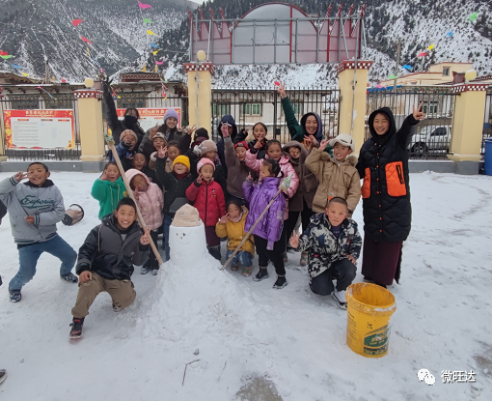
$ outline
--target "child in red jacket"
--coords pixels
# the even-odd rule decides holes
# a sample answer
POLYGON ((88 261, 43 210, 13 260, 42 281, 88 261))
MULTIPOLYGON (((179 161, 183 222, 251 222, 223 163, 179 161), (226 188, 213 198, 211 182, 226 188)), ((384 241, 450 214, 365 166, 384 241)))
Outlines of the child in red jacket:
POLYGON ((190 185, 186 191, 187 198, 194 203, 194 207, 198 209, 200 218, 204 222, 206 233, 206 239, 209 252, 216 259, 221 260, 220 244, 220 240, 215 231, 216 224, 222 216, 226 215, 225 200, 224 194, 221 185, 214 181, 213 174, 214 176, 215 165, 210 159, 202 158, 197 165, 198 178, 190 185))

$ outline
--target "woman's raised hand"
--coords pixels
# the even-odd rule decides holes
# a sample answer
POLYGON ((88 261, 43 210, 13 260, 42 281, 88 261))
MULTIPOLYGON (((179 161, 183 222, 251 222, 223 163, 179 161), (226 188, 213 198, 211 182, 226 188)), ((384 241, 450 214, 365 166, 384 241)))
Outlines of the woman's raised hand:
POLYGON ((423 103, 422 101, 419 105, 418 109, 416 109, 413 105, 413 115, 414 119, 419 121, 424 119, 426 118, 426 114, 421 111, 422 109, 423 103))
POLYGON ((196 129, 196 125, 191 126, 193 127, 188 127, 187 130, 187 134, 191 136, 196 129))
POLYGON ((286 97, 285 87, 284 83, 281 82, 281 83, 278 89, 278 93, 281 97, 281 99, 287 98, 286 97))
POLYGON ((329 142, 330 141, 325 138, 320 142, 320 149, 325 150, 325 149, 327 146, 329 142))

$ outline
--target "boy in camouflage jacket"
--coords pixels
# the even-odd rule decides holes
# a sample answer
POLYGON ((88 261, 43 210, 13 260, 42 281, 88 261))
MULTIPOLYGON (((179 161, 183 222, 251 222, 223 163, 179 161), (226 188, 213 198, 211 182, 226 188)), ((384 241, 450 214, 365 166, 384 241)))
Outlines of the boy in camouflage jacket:
POLYGON ((348 213, 347 203, 344 199, 336 197, 331 199, 328 203, 324 213, 320 213, 313 216, 309 226, 301 236, 297 234, 290 239, 291 246, 298 251, 308 251, 308 270, 311 277, 310 287, 313 292, 320 295, 332 295, 340 307, 346 309, 345 293, 347 288, 356 276, 356 261, 360 255, 362 244, 362 239, 358 231, 356 222, 347 217, 348 213), (332 280, 337 280, 335 291, 332 280))

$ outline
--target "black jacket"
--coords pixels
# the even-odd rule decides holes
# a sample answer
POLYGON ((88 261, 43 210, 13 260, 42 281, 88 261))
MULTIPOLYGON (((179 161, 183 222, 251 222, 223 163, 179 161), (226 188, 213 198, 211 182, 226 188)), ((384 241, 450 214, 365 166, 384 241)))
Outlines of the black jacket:
POLYGON ((144 246, 140 244, 140 239, 143 233, 136 221, 126 231, 121 231, 116 227, 114 214, 111 214, 104 217, 101 224, 91 230, 84 243, 79 250, 76 272, 79 276, 84 271, 89 271, 97 273, 104 278, 111 280, 129 280, 134 270, 133 264, 138 265, 142 263, 149 246, 144 246), (125 241, 122 238, 122 233, 126 233, 125 241))
POLYGON ((104 99, 107 109, 107 123, 112 132, 113 137, 116 145, 120 144, 120 136, 123 131, 127 129, 134 131, 137 136, 137 141, 136 145, 133 149, 139 149, 140 144, 145 134, 144 132, 138 123, 132 126, 127 127, 122 121, 118 119, 114 100, 112 95, 109 89, 106 84, 103 84, 103 93, 104 99))
MULTIPOLYGON (((246 144, 248 145, 250 150, 253 151, 257 151, 257 159, 262 161, 265 157, 266 153, 266 144, 267 140, 264 141, 264 143, 263 147, 257 150, 255 149, 255 145, 258 141, 255 139, 246 144)), ((242 130, 237 134, 235 139, 234 142, 235 144, 245 140, 246 143, 246 139, 248 136, 248 131, 246 130, 242 130)))
POLYGON ((362 146, 356 168, 364 182, 362 189, 364 225, 365 235, 372 240, 382 242, 398 242, 406 240, 411 230, 411 207, 409 181, 408 152, 405 145, 412 132, 412 127, 419 122, 411 115, 405 119, 400 130, 396 132, 395 120, 390 109, 385 107, 373 112, 369 119, 369 126, 372 138, 368 139, 362 146), (385 114, 389 120, 389 131, 383 136, 378 136, 373 127, 374 117, 380 113, 385 114))
POLYGON ((217 152, 225 173, 225 181, 227 177, 227 169, 225 157, 225 147, 224 140, 221 129, 223 124, 226 123, 230 124, 233 128, 233 131, 230 136, 234 144, 236 141, 236 137, 238 133, 237 127, 234 118, 230 115, 224 115, 221 120, 217 128, 218 137, 221 138, 217 143, 217 152))
POLYGON ((185 204, 188 204, 189 202, 186 196, 186 190, 193 182, 193 178, 191 174, 179 180, 174 172, 169 173, 165 171, 166 163, 166 158, 159 158, 158 156, 156 163, 156 179, 163 185, 165 192, 164 205, 163 209, 164 213, 174 215, 179 208, 185 204))

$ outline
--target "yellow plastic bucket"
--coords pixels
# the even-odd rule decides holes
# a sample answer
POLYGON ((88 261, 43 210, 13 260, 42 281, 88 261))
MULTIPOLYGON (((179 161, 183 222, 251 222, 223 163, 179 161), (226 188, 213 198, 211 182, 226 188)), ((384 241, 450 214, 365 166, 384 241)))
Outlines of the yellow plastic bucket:
POLYGON ((395 299, 392 293, 383 287, 374 284, 366 283, 357 283, 348 287, 346 294, 347 306, 347 344, 354 352, 360 355, 371 358, 377 358, 385 356, 388 353, 390 329, 390 321, 392 314, 396 311, 395 299))

